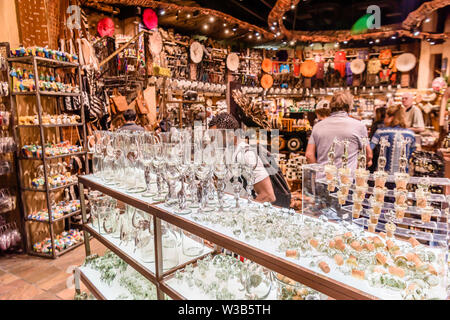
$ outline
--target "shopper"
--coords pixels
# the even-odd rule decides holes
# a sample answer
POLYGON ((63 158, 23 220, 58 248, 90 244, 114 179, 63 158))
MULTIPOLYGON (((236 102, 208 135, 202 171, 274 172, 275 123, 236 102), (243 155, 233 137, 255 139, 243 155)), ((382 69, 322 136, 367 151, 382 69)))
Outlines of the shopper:
MULTIPOLYGON (((348 167, 353 170, 357 168, 357 156, 358 152, 362 147, 362 142, 361 138, 368 137, 367 130, 364 124, 360 121, 349 117, 348 113, 353 103, 353 96, 349 93, 344 91, 340 91, 335 93, 330 103, 330 116, 316 124, 313 128, 308 144, 306 152, 307 163, 314 163, 325 164, 328 160, 328 153, 336 137, 340 144, 336 146, 335 155, 335 163, 337 167, 341 166, 341 160, 344 150, 341 142, 345 140, 349 141, 348 156, 348 167)), ((367 165, 371 166, 372 152, 368 145, 366 149, 367 165)))
MULTIPOLYGON (((370 138, 371 140, 375 133, 379 128, 383 128, 385 126, 384 122, 386 114, 386 107, 385 106, 381 107, 380 107, 375 110, 375 118, 370 129, 369 136, 369 140, 370 138)), ((372 150, 373 152, 372 165, 368 168, 370 172, 374 172, 376 170, 379 153, 379 145, 378 145, 372 150)))
POLYGON ((324 104, 316 107, 315 112, 316 118, 315 123, 317 123, 321 121, 330 116, 330 110, 328 106, 328 104, 324 104))
POLYGON ((409 159, 412 153, 415 149, 415 136, 413 131, 406 128, 406 122, 405 109, 400 106, 391 106, 386 110, 385 127, 377 130, 371 140, 370 146, 373 150, 378 145, 383 137, 387 139, 390 145, 385 149, 386 163, 385 171, 391 174, 399 171, 399 162, 402 151, 400 147, 399 138, 401 135, 407 141, 406 148, 406 156, 409 163, 409 159))
MULTIPOLYGON (((262 202, 276 202, 277 199, 275 195, 274 189, 272 185, 270 177, 260 157, 258 157, 258 163, 256 168, 254 171, 255 180, 254 189, 256 196, 255 201, 262 202)), ((217 115, 210 121, 209 126, 210 129, 227 129, 236 130, 240 128, 238 121, 229 113, 221 113, 217 115)), ((234 153, 236 154, 243 148, 250 147, 245 141, 239 140, 235 137, 234 143, 237 151, 234 153)), ((232 193, 231 183, 228 183, 226 190, 232 193)))
POLYGON ((417 133, 423 132, 425 129, 424 121, 422 112, 419 107, 415 106, 413 103, 413 96, 410 92, 405 92, 402 96, 402 105, 405 109, 406 112, 405 117, 406 127, 417 133))
POLYGON ((137 125, 135 122, 137 117, 135 112, 134 109, 127 109, 123 114, 123 116, 125 120, 126 121, 124 125, 118 129, 116 130, 119 131, 125 130, 130 131, 145 131, 145 129, 141 126, 137 125))

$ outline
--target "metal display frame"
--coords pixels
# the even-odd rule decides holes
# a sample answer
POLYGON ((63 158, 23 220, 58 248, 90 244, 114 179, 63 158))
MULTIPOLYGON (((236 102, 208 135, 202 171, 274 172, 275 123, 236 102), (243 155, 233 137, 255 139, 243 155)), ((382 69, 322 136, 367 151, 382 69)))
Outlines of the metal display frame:
POLYGON ((84 156, 85 170, 89 174, 87 146, 87 136, 84 104, 81 103, 81 122, 74 124, 43 124, 42 121, 43 112, 41 96, 53 97, 57 99, 57 104, 59 111, 61 106, 60 99, 66 97, 78 97, 81 101, 81 93, 83 89, 83 85, 81 75, 81 67, 79 63, 66 62, 35 56, 25 56, 8 58, 9 70, 14 63, 26 64, 31 65, 34 74, 35 90, 31 92, 12 92, 13 84, 13 79, 9 74, 10 84, 10 97, 11 105, 14 115, 12 119, 16 138, 17 138, 16 130, 20 132, 20 128, 38 128, 40 136, 40 144, 43 156, 39 157, 25 158, 20 156, 20 150, 17 151, 18 167, 18 178, 21 194, 22 203, 24 203, 24 191, 35 192, 45 192, 48 217, 47 221, 33 220, 29 219, 24 206, 21 207, 22 218, 24 222, 24 231, 26 250, 28 254, 42 257, 55 259, 65 253, 81 245, 82 241, 63 250, 56 252, 55 247, 55 237, 54 224, 72 216, 80 212, 79 210, 65 215, 61 218, 53 219, 50 197, 51 192, 57 191, 77 184, 78 183, 71 183, 60 187, 52 188, 48 185, 48 179, 47 164, 49 160, 79 155, 84 156), (56 156, 46 156, 45 149, 45 128, 61 128, 63 127, 75 127, 78 131, 78 127, 82 127, 82 132, 81 143, 84 151, 80 152, 56 156), (39 87, 38 67, 53 69, 76 69, 78 74, 79 89, 79 93, 51 92, 41 91, 39 87), (48 224, 51 242, 51 254, 36 252, 32 249, 29 242, 28 230, 25 226, 25 222, 39 222, 48 224), (33 125, 20 125, 15 122, 18 115, 16 101, 16 96, 34 96, 36 100, 39 124, 33 125), (24 187, 22 177, 23 177, 21 161, 42 161, 43 165, 45 184, 43 189, 37 189, 24 187))

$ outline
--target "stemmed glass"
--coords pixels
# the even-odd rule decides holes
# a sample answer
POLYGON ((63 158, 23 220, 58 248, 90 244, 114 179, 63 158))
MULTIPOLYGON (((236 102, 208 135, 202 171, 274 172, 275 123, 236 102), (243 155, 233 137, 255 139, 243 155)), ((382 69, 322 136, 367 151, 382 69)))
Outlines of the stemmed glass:
POLYGON ((175 170, 178 170, 181 186, 180 190, 177 195, 178 201, 178 207, 174 212, 179 215, 183 215, 188 214, 193 211, 187 208, 186 207, 186 195, 184 183, 185 183, 186 177, 190 168, 190 163, 192 152, 192 144, 189 142, 184 142, 176 148, 178 159, 178 165, 175 170))
POLYGON ((166 198, 164 196, 162 186, 163 188, 163 177, 162 172, 164 168, 164 163, 163 144, 159 143, 152 146, 154 156, 152 161, 152 165, 156 173, 157 177, 157 193, 155 197, 153 197, 154 202, 155 201, 162 201, 166 198))
POLYGON ((166 159, 165 166, 164 175, 168 183, 169 190, 165 200, 165 205, 169 207, 173 205, 176 202, 175 197, 175 184, 180 177, 180 173, 178 169, 177 169, 180 164, 180 159, 177 152, 178 145, 174 143, 167 143, 163 145, 163 152, 165 156, 165 161, 166 159))
POLYGON ((239 202, 241 187, 241 183, 238 181, 241 176, 242 172, 242 168, 241 164, 237 160, 233 150, 235 150, 234 145, 229 145, 226 150, 226 162, 228 170, 231 175, 233 180, 232 183, 233 190, 235 201, 235 207, 233 208, 240 210, 240 202, 239 202))
POLYGON ((208 151, 212 152, 213 147, 211 145, 207 145, 205 149, 200 145, 196 146, 201 149, 196 153, 196 157, 194 158, 195 164, 195 173, 197 177, 200 181, 201 193, 200 206, 199 213, 207 212, 214 210, 211 208, 207 208, 207 192, 208 182, 213 169, 211 163, 211 158, 207 159, 207 155, 208 151), (198 153, 200 153, 200 157, 198 157, 198 153))
POLYGON ((226 186, 225 180, 227 176, 228 172, 226 163, 226 159, 225 148, 217 148, 216 151, 216 156, 214 166, 214 174, 217 179, 217 190, 219 202, 219 211, 223 211, 225 207, 223 199, 224 195, 225 186, 226 186))
POLYGON ((141 191, 137 185, 137 176, 136 172, 138 167, 139 151, 140 146, 138 136, 136 132, 127 132, 125 139, 126 143, 124 146, 125 150, 125 154, 128 165, 126 169, 129 174, 126 179, 130 182, 128 188, 127 193, 136 193, 141 191))
POLYGON ((144 175, 146 186, 146 191, 141 195, 144 197, 153 197, 156 193, 151 191, 151 174, 154 168, 153 165, 154 153, 154 149, 153 147, 155 142, 155 138, 153 134, 146 131, 142 136, 142 143, 141 147, 142 161, 144 168, 144 175))
POLYGON ((255 183, 255 177, 254 172, 258 164, 258 158, 257 149, 253 147, 242 149, 240 153, 242 157, 242 161, 243 175, 246 180, 246 189, 248 202, 247 203, 247 207, 250 207, 253 199, 252 190, 253 192, 253 187, 255 183))

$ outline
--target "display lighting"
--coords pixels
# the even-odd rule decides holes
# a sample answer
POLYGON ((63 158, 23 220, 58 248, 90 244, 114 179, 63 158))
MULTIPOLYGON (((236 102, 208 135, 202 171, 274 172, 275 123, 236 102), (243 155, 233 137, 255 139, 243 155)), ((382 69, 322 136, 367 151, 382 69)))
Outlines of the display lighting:
POLYGON ((206 24, 204 24, 203 27, 203 29, 208 30, 209 26, 206 24))
POLYGON ((430 22, 431 20, 432 19, 428 17, 423 21, 426 23, 430 22))
POLYGON ((233 28, 232 31, 235 32, 237 31, 237 28, 233 28))
POLYGON ((227 24, 225 23, 223 23, 223 27, 227 27, 227 24))
POLYGON ((373 44, 374 42, 375 41, 371 40, 370 39, 369 44, 373 44))
POLYGON ((250 39, 254 38, 253 37, 252 34, 249 34, 248 37, 250 39))
POLYGON ((283 16, 282 19, 285 20, 286 20, 286 16, 283 16))
POLYGON ((191 14, 189 12, 186 16, 187 18, 191 18, 191 14))
POLYGON ((166 13, 164 9, 161 9, 159 12, 161 16, 165 15, 165 13, 166 13))
POLYGON ((273 31, 276 29, 275 26, 271 26, 270 29, 273 31))
POLYGON ((226 33, 224 34, 229 34, 229 30, 227 29, 226 28, 224 32, 226 33))
POLYGON ((380 39, 376 39, 375 42, 378 43, 380 42, 380 39))
POLYGON ((395 35, 391 36, 391 39, 395 39, 394 40, 398 38, 396 37, 398 36, 395 35))

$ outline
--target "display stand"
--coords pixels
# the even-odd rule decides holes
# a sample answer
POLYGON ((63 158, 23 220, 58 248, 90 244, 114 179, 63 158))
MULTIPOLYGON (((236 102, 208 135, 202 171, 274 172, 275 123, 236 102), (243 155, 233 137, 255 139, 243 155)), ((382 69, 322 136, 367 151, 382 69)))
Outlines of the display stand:
MULTIPOLYGON (((53 97, 57 98, 57 103, 60 107, 60 98, 69 97, 77 97, 81 99, 82 86, 81 75, 81 69, 78 63, 65 62, 36 56, 26 56, 24 57, 16 57, 8 59, 10 67, 15 63, 31 65, 35 76, 35 91, 29 92, 11 92, 11 103, 12 109, 18 118, 18 110, 16 104, 16 96, 35 96, 39 123, 35 125, 14 125, 15 130, 26 128, 35 128, 39 129, 42 156, 38 158, 29 158, 19 157, 19 167, 18 177, 23 202, 24 191, 37 192, 44 192, 46 195, 46 201, 48 216, 48 221, 30 220, 24 207, 22 210, 22 217, 25 222, 41 222, 48 223, 51 242, 51 253, 47 254, 33 251, 30 245, 30 238, 27 234, 27 253, 33 255, 54 259, 82 244, 84 242, 79 242, 60 251, 55 251, 55 223, 81 212, 77 211, 65 215, 61 218, 57 219, 53 218, 50 193, 72 186, 76 185, 76 183, 70 183, 59 187, 51 188, 49 185, 49 173, 47 170, 47 164, 50 159, 60 159, 77 155, 84 156, 84 163, 87 174, 89 171, 88 162, 86 149, 87 145, 86 135, 85 116, 84 104, 81 103, 81 122, 76 124, 43 124, 42 117, 43 115, 42 96, 53 97), (66 127, 75 127, 78 131, 78 127, 82 127, 82 144, 84 151, 80 152, 54 156, 47 156, 45 150, 46 137, 44 129, 55 128, 63 128, 66 127), (41 91, 39 86, 38 67, 56 69, 70 69, 74 68, 78 71, 79 93, 51 92, 41 91), (22 161, 42 161, 43 165, 45 183, 43 189, 37 189, 25 187, 23 182, 22 161)), ((13 80, 10 75, 10 87, 13 88, 13 80)))
MULTIPOLYGON (((154 228, 155 258, 156 262, 154 272, 144 269, 144 264, 138 260, 133 258, 130 253, 126 254, 120 246, 107 240, 108 236, 98 233, 86 219, 86 205, 82 196, 82 207, 85 238, 90 234, 104 244, 117 255, 156 285, 159 299, 165 294, 174 299, 181 299, 186 297, 177 289, 176 281, 171 280, 175 272, 183 268, 188 262, 182 263, 168 271, 163 272, 162 265, 161 222, 164 221, 175 226, 253 261, 258 264, 288 277, 335 299, 362 299, 399 298, 399 294, 370 287, 364 282, 360 282, 351 277, 346 277, 324 273, 317 267, 311 267, 309 258, 302 262, 286 257, 277 250, 276 244, 265 241, 240 237, 236 236, 231 230, 219 225, 206 225, 193 219, 191 215, 179 216, 160 203, 152 203, 137 194, 129 194, 106 185, 98 178, 91 176, 81 176, 79 180, 82 195, 85 187, 102 192, 102 193, 147 213, 153 218, 154 228)), ((91 254, 89 241, 85 241, 87 257, 91 254)), ((308 217, 311 223, 321 223, 317 218, 308 217)), ((197 256, 191 262, 201 258, 197 256)), ((80 281, 86 281, 82 276, 80 281)))

